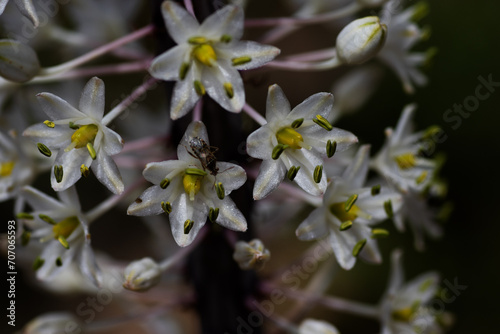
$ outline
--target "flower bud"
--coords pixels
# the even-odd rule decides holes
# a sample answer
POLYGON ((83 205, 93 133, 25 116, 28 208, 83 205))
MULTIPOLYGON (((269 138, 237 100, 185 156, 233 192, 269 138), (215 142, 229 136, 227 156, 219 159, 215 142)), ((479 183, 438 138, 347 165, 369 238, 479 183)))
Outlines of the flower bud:
POLYGON ((233 259, 238 263, 241 269, 246 270, 254 269, 258 270, 262 268, 266 262, 270 259, 270 254, 269 250, 265 248, 263 243, 258 239, 254 239, 248 243, 243 241, 238 241, 235 246, 235 251, 233 255, 233 259))
POLYGON ((0 42, 0 76, 11 81, 21 83, 31 80, 40 70, 40 64, 36 53, 31 47, 14 40, 2 39, 0 42))
POLYGON ((336 327, 326 322, 313 319, 305 319, 301 324, 299 327, 298 332, 300 334, 339 334, 339 332, 336 328, 336 327))
POLYGON ((75 317, 69 313, 61 312, 55 313, 48 313, 37 317, 29 322, 23 329, 22 333, 29 334, 54 334, 65 333, 72 334, 81 333, 82 331, 81 325, 75 317))
POLYGON ((130 263, 125 269, 124 273, 125 275, 125 281, 123 287, 129 290, 136 291, 145 291, 149 289, 159 283, 161 276, 161 270, 158 264, 150 258, 143 258, 143 259, 130 263))
POLYGON ((381 23, 379 18, 375 16, 371 16, 355 20, 342 29, 337 38, 336 45, 337 56, 342 63, 349 64, 360 64, 368 60, 377 54, 384 44, 387 33, 387 26, 381 23))

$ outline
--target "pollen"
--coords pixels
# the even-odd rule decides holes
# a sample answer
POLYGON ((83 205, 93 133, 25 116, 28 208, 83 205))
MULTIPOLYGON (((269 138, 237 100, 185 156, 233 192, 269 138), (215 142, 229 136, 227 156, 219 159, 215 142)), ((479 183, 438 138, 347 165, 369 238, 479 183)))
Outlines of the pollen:
POLYGON ((185 192, 188 194, 191 201, 194 201, 194 198, 201 188, 201 182, 203 178, 204 177, 199 175, 185 174, 183 178, 183 184, 185 192))
POLYGON ((193 55, 195 59, 196 59, 203 64, 210 67, 217 61, 217 56, 212 46, 208 44, 202 44, 195 46, 193 49, 193 55))
POLYGON ((286 145, 291 148, 296 149, 301 149, 301 148, 306 146, 303 141, 303 138, 301 134, 291 127, 285 127, 281 129, 275 134, 279 144, 286 145))
POLYGON ((13 161, 6 161, 8 162, 4 162, 0 163, 0 177, 7 177, 11 175, 15 165, 15 162, 13 161))
POLYGON ((400 169, 405 170, 415 167, 416 163, 415 155, 412 153, 404 153, 406 154, 399 155, 395 157, 395 160, 398 165, 400 169))
POLYGON ((92 144, 98 132, 98 127, 93 124, 87 124, 89 125, 84 125, 75 131, 71 137, 71 144, 64 151, 67 152, 74 148, 80 148, 87 147, 87 144, 92 144))
POLYGON ((77 217, 76 216, 72 216, 65 219, 54 225, 52 229, 53 229, 53 234, 55 239, 59 239, 61 237, 67 239, 79 225, 80 223, 77 217))

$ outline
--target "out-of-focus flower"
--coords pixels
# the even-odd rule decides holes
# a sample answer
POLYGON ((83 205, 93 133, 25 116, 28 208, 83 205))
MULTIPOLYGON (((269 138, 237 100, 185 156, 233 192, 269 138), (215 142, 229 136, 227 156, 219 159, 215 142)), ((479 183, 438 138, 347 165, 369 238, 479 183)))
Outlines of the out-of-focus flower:
POLYGON ((303 190, 313 195, 323 195, 327 185, 326 173, 323 173, 323 160, 322 155, 331 157, 333 153, 342 151, 357 142, 357 138, 350 132, 333 127, 328 121, 333 103, 333 96, 329 93, 319 93, 311 96, 292 110, 288 100, 279 86, 273 84, 268 91, 266 114, 267 123, 252 133, 247 140, 247 151, 250 156, 263 160, 253 191, 254 199, 262 199, 278 187, 287 174, 288 179, 295 181, 303 190))
POLYGON ((144 258, 140 260, 134 261, 127 266, 124 271, 125 281, 123 285, 126 289, 136 291, 145 291, 158 284, 161 278, 161 270, 159 266, 155 261, 150 258, 144 258))
POLYGON ((63 333, 72 334, 81 333, 83 325, 76 317, 69 313, 63 312, 56 312, 52 313, 47 313, 39 316, 29 322, 23 329, 22 334, 58 334, 63 333))
MULTIPOLYGON (((39 19, 36 11, 34 6, 33 5, 32 0, 15 0, 15 3, 22 15, 29 19, 34 26, 38 27, 39 23, 39 19)), ((10 0, 0 0, 0 15, 3 13, 6 6, 9 1, 10 0)))
POLYGON ((305 319, 300 325, 298 329, 298 334, 340 334, 336 327, 332 325, 327 322, 313 319, 305 319))
POLYGON ((270 259, 270 251, 266 249, 262 241, 258 239, 254 239, 249 242, 242 241, 238 241, 235 245, 235 251, 233 255, 233 259, 239 264, 240 268, 245 270, 254 269, 258 270, 263 268, 264 264, 270 259))
POLYGON ((149 188, 133 203, 128 207, 128 214, 142 216, 156 215, 166 212, 169 216, 173 236, 178 245, 184 247, 190 244, 204 225, 208 217, 212 221, 232 230, 243 231, 247 230, 247 223, 245 218, 228 195, 234 190, 242 186, 246 180, 246 173, 240 166, 230 163, 216 161, 211 150, 205 125, 201 122, 193 122, 188 127, 177 149, 178 160, 149 163, 143 173, 144 177, 155 185, 149 188))
POLYGON ((62 99, 50 93, 38 93, 38 99, 44 111, 50 119, 42 123, 31 126, 24 131, 23 135, 44 146, 47 153, 53 150, 58 150, 51 176, 51 184, 54 190, 59 191, 65 190, 73 185, 83 176, 88 175, 90 166, 99 181, 114 193, 123 193, 124 186, 118 169, 111 156, 120 152, 123 146, 123 140, 118 134, 110 129, 102 122, 104 111, 104 83, 101 79, 93 77, 86 85, 82 93, 78 110, 62 99))
POLYGON ((245 102, 245 92, 242 80, 238 70, 247 70, 262 66, 276 57, 281 52, 277 48, 250 41, 240 41, 243 31, 244 12, 240 7, 229 5, 214 13, 210 16, 200 25, 193 16, 175 2, 165 1, 162 6, 162 11, 167 29, 171 36, 178 45, 154 59, 149 71, 156 78, 169 81, 177 81, 171 103, 170 114, 172 119, 180 118, 190 111, 203 94, 207 94, 225 109, 232 112, 240 112, 245 102))

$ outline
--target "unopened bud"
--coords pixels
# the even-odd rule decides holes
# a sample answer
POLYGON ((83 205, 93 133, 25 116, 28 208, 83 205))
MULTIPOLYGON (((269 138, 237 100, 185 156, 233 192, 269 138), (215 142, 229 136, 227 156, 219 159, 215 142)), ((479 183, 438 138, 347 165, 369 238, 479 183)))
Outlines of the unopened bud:
POLYGON ((264 244, 258 239, 254 239, 248 243, 243 241, 238 241, 235 246, 235 251, 233 255, 233 259, 238 263, 241 269, 245 270, 256 269, 256 270, 261 269, 264 265, 270 258, 270 254, 269 250, 265 248, 264 244))
POLYGON ((130 263, 125 269, 124 273, 125 277, 125 281, 123 287, 129 290, 142 292, 147 290, 159 283, 161 276, 161 270, 158 264, 150 258, 143 258, 143 259, 130 263))
POLYGON ((0 39, 0 76, 8 80, 15 82, 22 83, 30 80, 39 73, 40 69, 39 61, 36 52, 29 46, 14 40, 4 39, 0 39))
POLYGON ((67 333, 82 333, 82 325, 75 316, 69 313, 63 312, 55 312, 53 313, 47 313, 37 317, 32 320, 23 328, 22 333, 31 334, 44 334, 67 333))
POLYGON ((342 29, 337 38, 336 43, 337 56, 342 63, 349 64, 360 64, 368 60, 377 54, 384 44, 387 33, 387 26, 381 23, 379 18, 375 16, 371 16, 355 20, 342 29))

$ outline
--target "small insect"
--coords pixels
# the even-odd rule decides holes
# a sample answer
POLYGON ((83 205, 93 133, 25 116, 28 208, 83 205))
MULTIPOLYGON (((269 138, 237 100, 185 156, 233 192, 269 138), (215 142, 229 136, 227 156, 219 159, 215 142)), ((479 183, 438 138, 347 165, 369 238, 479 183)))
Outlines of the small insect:
POLYGON ((208 170, 212 176, 216 176, 219 170, 216 164, 217 161, 214 153, 218 151, 218 148, 213 146, 209 146, 204 140, 198 137, 194 137, 189 142, 192 152, 188 151, 190 155, 199 160, 204 170, 208 170))

